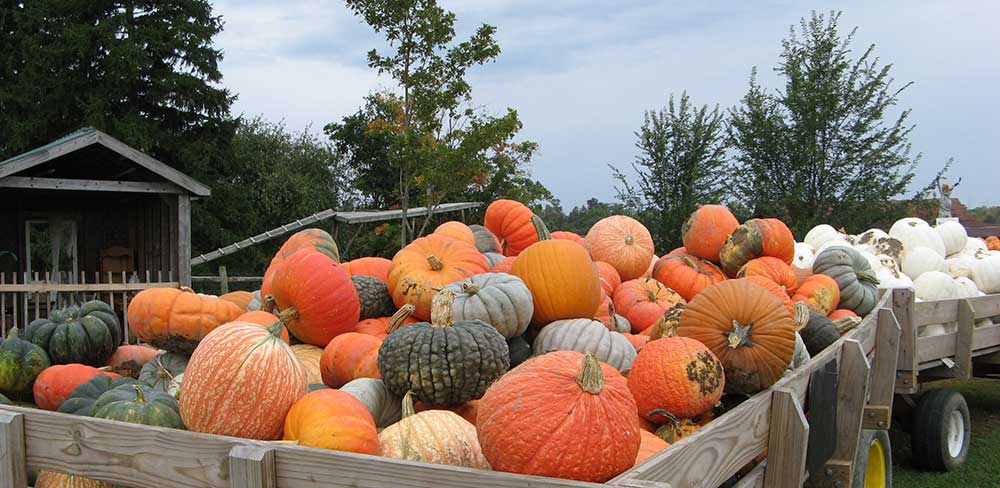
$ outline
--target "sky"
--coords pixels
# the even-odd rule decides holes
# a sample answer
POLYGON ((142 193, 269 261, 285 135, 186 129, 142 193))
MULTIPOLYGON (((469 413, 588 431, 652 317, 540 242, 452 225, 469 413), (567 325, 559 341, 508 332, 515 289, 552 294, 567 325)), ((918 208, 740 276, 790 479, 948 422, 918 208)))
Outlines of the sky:
MULTIPOLYGON (((955 0, 827 1, 691 1, 441 0, 440 5, 456 13, 458 37, 462 40, 484 22, 495 26, 502 52, 496 61, 470 71, 474 102, 497 116, 514 107, 525 125, 519 139, 536 141, 540 146, 531 166, 532 176, 546 185, 567 209, 592 197, 613 202, 616 192, 608 164, 627 169, 637 154, 634 134, 642 123, 644 111, 663 108, 670 95, 687 91, 693 103, 730 109, 746 94, 751 67, 757 66, 762 84, 773 90, 782 86, 773 70, 790 27, 812 11, 842 10, 841 32, 858 27, 853 47, 857 55, 874 42, 879 59, 893 64, 892 75, 898 83, 915 82, 900 95, 900 108, 911 108, 912 152, 923 154, 912 188, 926 186, 951 156, 955 161, 949 174, 951 182, 964 178, 953 195, 969 206, 999 204, 1000 162, 1000 55, 1000 32, 994 22, 1000 15, 1000 2, 955 0)), ((223 52, 223 84, 238 95, 233 112, 284 121, 288 129, 321 131, 323 126, 355 112, 369 92, 394 86, 365 65, 367 51, 384 47, 384 41, 339 1, 305 0, 225 0, 214 2, 215 13, 223 17, 226 29, 214 41, 223 52)))

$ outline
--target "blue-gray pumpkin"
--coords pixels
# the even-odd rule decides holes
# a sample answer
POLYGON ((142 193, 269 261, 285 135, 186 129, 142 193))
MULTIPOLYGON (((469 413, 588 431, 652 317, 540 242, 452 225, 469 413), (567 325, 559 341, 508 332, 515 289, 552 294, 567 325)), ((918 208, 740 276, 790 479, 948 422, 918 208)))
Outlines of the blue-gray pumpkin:
POLYGON ((834 279, 840 289, 840 296, 839 308, 846 308, 863 317, 873 310, 878 300, 878 285, 879 281, 867 260, 857 251, 851 248, 840 246, 834 246, 825 250, 816 257, 813 266, 813 273, 818 274, 824 274, 834 279))

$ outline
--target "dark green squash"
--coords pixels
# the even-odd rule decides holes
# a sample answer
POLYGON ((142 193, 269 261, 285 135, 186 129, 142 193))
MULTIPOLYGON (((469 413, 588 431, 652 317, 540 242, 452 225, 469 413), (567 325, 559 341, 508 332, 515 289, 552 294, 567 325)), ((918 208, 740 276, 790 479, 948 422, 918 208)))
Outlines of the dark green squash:
POLYGON ((58 412, 86 416, 93 416, 95 402, 105 393, 116 388, 123 386, 127 386, 138 383, 135 379, 126 377, 112 378, 106 375, 98 374, 86 382, 82 383, 74 389, 70 395, 60 406, 58 412))
POLYGON ((367 276, 360 275, 351 277, 360 301, 360 320, 372 318, 392 316, 396 310, 395 305, 385 282, 377 278, 367 276))
POLYGON ((122 328, 115 312, 108 304, 94 299, 79 306, 73 305, 69 307, 51 312, 49 317, 32 321, 25 330, 25 339, 42 347, 47 353, 52 364, 62 364, 79 363, 97 367, 103 366, 107 360, 122 341, 122 328))
POLYGON ((49 357, 43 348, 31 342, 18 337, 18 331, 16 327, 10 330, 7 340, 0 339, 0 392, 5 392, 15 394, 31 391, 35 378, 46 368, 50 366, 49 357))
POLYGON ((533 352, 529 343, 523 336, 519 335, 506 340, 507 342, 509 353, 510 363, 509 367, 513 368, 520 364, 532 356, 533 352))
POLYGON ((506 340, 495 328, 479 320, 453 322, 454 291, 444 289, 436 294, 432 303, 432 322, 408 325, 393 332, 385 339, 378 352, 378 365, 381 378, 391 393, 401 396, 410 390, 422 403, 436 405, 457 405, 482 397, 487 387, 507 371, 510 363, 509 352, 506 340))
POLYGON ((140 371, 138 378, 140 382, 162 391, 167 391, 175 377, 183 373, 187 366, 189 357, 181 354, 168 352, 164 352, 155 356, 146 363, 140 371))
POLYGON ((810 356, 816 355, 835 342, 841 337, 834 323, 828 317, 816 312, 810 312, 808 321, 805 326, 799 333, 803 341, 810 356))
POLYGON ((177 400, 167 393, 137 384, 133 384, 111 390, 100 397, 95 404, 94 417, 131 423, 179 429, 185 429, 179 413, 179 406, 177 400))

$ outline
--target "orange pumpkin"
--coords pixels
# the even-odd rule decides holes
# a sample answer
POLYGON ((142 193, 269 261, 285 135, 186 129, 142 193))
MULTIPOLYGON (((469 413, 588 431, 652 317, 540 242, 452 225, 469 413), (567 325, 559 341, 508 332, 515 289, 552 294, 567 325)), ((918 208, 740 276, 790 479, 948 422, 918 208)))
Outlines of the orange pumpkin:
POLYGON ((700 258, 715 262, 719 262, 721 248, 727 239, 740 224, 732 213, 723 205, 704 205, 693 212, 683 225, 681 230, 684 252, 700 258))
POLYGON ((377 454, 379 447, 377 430, 373 417, 363 403, 349 393, 331 389, 321 389, 305 395, 293 404, 285 417, 283 439, 298 441, 298 445, 366 454, 377 454))
POLYGON ((569 240, 577 243, 585 246, 585 239, 581 236, 573 232, 565 231, 554 231, 550 233, 552 239, 558 239, 569 240))
POLYGON ((475 237, 472 230, 464 223, 456 221, 447 221, 438 226, 433 233, 465 242, 474 246, 475 244, 475 237))
POLYGON ((622 375, 612 367, 575 351, 554 351, 528 360, 504 375, 489 388, 480 402, 477 424, 481 449, 494 470, 603 483, 631 467, 634 463, 640 445, 640 426, 635 402, 622 375))
POLYGON ((836 281, 832 278, 826 275, 820 274, 815 274, 806 278, 798 288, 792 298, 793 302, 801 301, 806 303, 809 309, 825 316, 830 314, 836 309, 840 299, 840 291, 836 281))
POLYGON ((231 302, 197 294, 189 288, 151 288, 139 292, 128 304, 128 319, 130 330, 139 340, 168 351, 189 354, 194 350, 200 340, 213 329, 238 317, 245 311, 231 302))
POLYGON ((253 293, 246 291, 233 291, 219 296, 219 299, 231 302, 236 305, 242 310, 246 310, 253 298, 253 293))
POLYGON ((490 272, 497 273, 510 273, 517 258, 516 256, 510 256, 512 257, 507 257, 500 261, 495 264, 490 270, 490 272))
POLYGON ((356 328, 356 332, 374 336, 383 339, 388 335, 389 331, 394 330, 406 324, 418 323, 419 321, 410 316, 415 308, 411 305, 407 304, 402 307, 391 317, 380 317, 367 319, 360 321, 356 328))
POLYGON ((441 405, 427 405, 418 401, 414 403, 415 412, 421 412, 427 410, 445 410, 453 412, 457 414, 475 426, 477 418, 480 400, 472 400, 455 406, 441 405))
POLYGON ((490 469, 480 447, 475 426, 454 412, 434 409, 415 413, 411 393, 407 392, 404 396, 402 403, 402 419, 384 429, 379 435, 380 455, 392 458, 481 469, 490 469))
POLYGON ((613 299, 616 311, 631 322, 633 332, 639 332, 651 326, 668 310, 676 305, 685 303, 685 301, 678 293, 652 278, 641 278, 623 282, 614 293, 613 299))
POLYGON ((792 316, 782 302, 763 286, 746 279, 736 279, 721 282, 707 287, 687 305, 679 320, 677 335, 694 339, 707 346, 722 362, 725 375, 726 392, 752 394, 769 387, 781 377, 791 361, 795 347, 795 327, 792 316))
POLYGON ((114 352, 105 364, 115 373, 134 378, 137 378, 142 366, 160 352, 155 348, 144 345, 120 345, 114 352))
POLYGON ((262 296, 272 296, 291 334, 303 342, 323 348, 333 337, 346 332, 353 331, 360 318, 360 302, 353 282, 345 270, 335 261, 326 255, 311 249, 301 249, 284 260, 274 273, 272 281, 261 289, 262 296))
POLYGON ((281 438, 285 418, 292 405, 308 392, 305 371, 288 346, 280 339, 283 325, 280 321, 265 329, 256 324, 241 322, 232 322, 214 330, 204 338, 192 355, 185 371, 180 404, 180 413, 185 425, 192 431, 262 440, 275 440, 281 438))
POLYGON ((616 313, 612 298, 608 297, 602 290, 601 295, 601 301, 598 310, 593 318, 605 325, 608 330, 618 332, 619 328, 628 325, 629 330, 631 330, 630 324, 626 323, 627 319, 616 313))
POLYGON ((387 282, 389 271, 392 265, 392 261, 388 259, 380 257, 362 257, 343 264, 344 269, 352 276, 368 276, 376 278, 387 282))
POLYGON ((439 235, 432 234, 415 240, 395 255, 387 284, 396 306, 400 307, 408 303, 415 306, 413 317, 422 320, 430 320, 431 301, 436 289, 476 274, 487 272, 489 267, 485 258, 474 245, 439 235))
POLYGON ((614 267, 608 263, 601 261, 594 261, 598 271, 602 289, 607 296, 612 296, 615 290, 622 282, 620 275, 614 267))
POLYGON ((319 384, 323 384, 323 382, 320 365, 320 359, 324 349, 308 344, 297 344, 290 346, 290 349, 299 361, 305 371, 307 384, 312 385, 319 384))
POLYGON ((757 275, 756 275, 745 278, 758 284, 764 287, 782 302, 785 307, 794 318, 795 316, 794 303, 786 292, 784 287, 776 283, 768 277, 757 275))
POLYGON ((832 321, 842 318, 849 317, 860 317, 856 313, 851 310, 845 309, 837 309, 827 316, 832 321))
POLYGON ((654 254, 651 258, 648 266, 642 277, 651 277, 655 266, 658 261, 660 257, 654 254))
POLYGON ((677 417, 693 417, 708 411, 720 401, 724 389, 725 379, 722 363, 705 345, 692 338, 669 336, 647 343, 638 354, 629 372, 628 385, 636 401, 639 415, 653 422, 662 423, 670 420, 659 412, 666 411, 677 417))
POLYGON ((528 207, 514 200, 502 199, 492 202, 486 209, 484 220, 484 226, 492 232, 500 241, 500 252, 506 256, 516 256, 522 251, 539 240, 539 231, 537 226, 541 222, 528 207))
POLYGON ((340 388, 349 381, 359 378, 380 378, 378 364, 378 352, 382 342, 380 338, 365 334, 352 332, 337 336, 326 345, 320 359, 320 368, 324 384, 334 388, 340 388))
POLYGON ((720 251, 719 260, 722 269, 729 277, 735 277, 741 268, 750 260, 764 256, 775 257, 788 264, 792 263, 795 254, 794 249, 795 240, 787 226, 781 221, 777 219, 751 219, 736 228, 723 245, 720 251))
MULTIPOLYGON (((274 322, 279 320, 278 316, 272 313, 261 310, 247 312, 234 319, 234 321, 246 322, 256 324, 265 328, 275 323, 274 322)), ((286 344, 290 342, 289 334, 286 328, 282 327, 281 338, 286 344)))
POLYGON ((618 271, 622 280, 627 281, 641 277, 650 265, 651 259, 654 253, 654 244, 648 229, 635 219, 627 216, 616 215, 602 219, 593 225, 586 236, 586 247, 595 260, 609 263, 618 271))
POLYGON ((681 253, 671 253, 659 259, 653 268, 652 275, 656 280, 680 294, 688 302, 706 287, 712 284, 725 280, 725 276, 719 268, 709 261, 692 255, 681 253))
POLYGON ((57 410, 70 395, 76 387, 88 381, 97 375, 104 375, 113 378, 121 378, 119 374, 85 365, 73 363, 73 364, 54 365, 43 370, 36 378, 33 385, 33 397, 35 405, 42 409, 53 411, 57 410))
MULTIPOLYGON (((273 278, 274 273, 283 261, 302 249, 310 249, 322 253, 336 262, 340 262, 339 249, 332 236, 324 230, 315 228, 307 228, 294 234, 286 240, 276 253, 265 272, 261 289, 267 288, 273 278)), ((263 292, 262 297, 267 295, 263 292)))
POLYGON ((667 442, 660 438, 655 433, 644 430, 640 431, 640 447, 636 457, 635 464, 636 465, 640 464, 649 458, 670 446, 667 442))
POLYGON ((621 333, 633 346, 637 352, 641 350, 646 344, 650 342, 651 338, 649 335, 636 334, 626 333, 621 333))
POLYGON ((762 276, 767 278, 782 287, 789 296, 793 295, 798 286, 797 276, 791 266, 783 261, 777 258, 769 256, 765 256, 748 261, 737 274, 739 278, 754 276, 762 276))
POLYGON ((594 317, 600 304, 601 290, 597 269, 586 249, 577 243, 565 240, 543 240, 532 245, 519 254, 510 272, 523 280, 531 292, 534 305, 533 325, 541 326, 560 319, 594 317))

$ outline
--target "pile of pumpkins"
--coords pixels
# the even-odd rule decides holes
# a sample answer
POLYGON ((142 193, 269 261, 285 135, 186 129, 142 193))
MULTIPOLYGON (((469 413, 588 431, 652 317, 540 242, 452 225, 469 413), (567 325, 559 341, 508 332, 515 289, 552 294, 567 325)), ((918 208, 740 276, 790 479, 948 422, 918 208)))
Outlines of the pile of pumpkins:
MULTIPOLYGON (((139 293, 128 305, 129 327, 143 345, 121 345, 121 328, 109 307, 96 301, 58 313, 0 344, 0 392, 32 397, 38 408, 259 440, 287 440, 307 446, 459 466, 604 483, 693 432, 739 402, 764 389, 832 343, 875 307, 880 280, 906 280, 908 269, 919 269, 924 236, 946 230, 875 231, 849 237, 829 227, 817 227, 800 244, 780 219, 751 219, 741 224, 724 205, 703 205, 683 225, 683 246, 658 256, 647 228, 628 216, 611 216, 596 223, 585 236, 549 229, 527 206, 508 199, 490 203, 482 226, 449 221, 400 250, 392 260, 370 256, 342 262, 334 238, 320 229, 306 229, 288 238, 270 262, 259 292, 235 292, 215 298, 186 289, 149 289, 139 293)), ((940 251, 974 246, 956 238, 940 251)))

